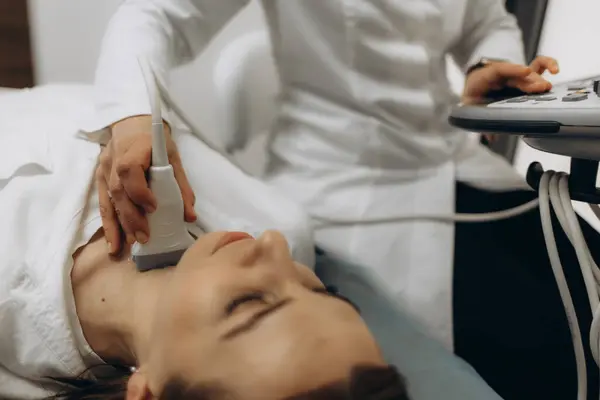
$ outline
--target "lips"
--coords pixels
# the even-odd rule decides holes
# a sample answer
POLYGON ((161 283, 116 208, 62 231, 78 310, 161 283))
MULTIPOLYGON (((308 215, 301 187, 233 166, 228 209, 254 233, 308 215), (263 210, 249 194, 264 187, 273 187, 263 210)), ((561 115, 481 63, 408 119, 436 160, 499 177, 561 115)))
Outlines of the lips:
POLYGON ((230 244, 241 240, 254 239, 253 236, 245 232, 226 232, 221 238, 218 242, 214 249, 213 254, 230 244))

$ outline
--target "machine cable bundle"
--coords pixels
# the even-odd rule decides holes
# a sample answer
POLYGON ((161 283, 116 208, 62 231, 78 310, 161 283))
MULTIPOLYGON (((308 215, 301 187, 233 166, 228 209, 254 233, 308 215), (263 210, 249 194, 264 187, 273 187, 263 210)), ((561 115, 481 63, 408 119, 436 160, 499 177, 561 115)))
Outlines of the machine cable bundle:
POLYGON ((589 250, 572 204, 572 200, 586 201, 596 216, 600 219, 600 194, 594 186, 599 162, 574 159, 571 162, 571 173, 576 175, 553 171, 543 171, 539 163, 531 164, 528 173, 528 182, 539 191, 540 213, 543 231, 549 258, 568 321, 574 348, 577 370, 578 400, 587 400, 587 382, 586 363, 582 335, 575 308, 565 276, 554 234, 551 213, 551 206, 561 226, 575 250, 577 259, 581 269, 593 317, 589 333, 590 347, 594 361, 600 366, 600 271, 589 250))

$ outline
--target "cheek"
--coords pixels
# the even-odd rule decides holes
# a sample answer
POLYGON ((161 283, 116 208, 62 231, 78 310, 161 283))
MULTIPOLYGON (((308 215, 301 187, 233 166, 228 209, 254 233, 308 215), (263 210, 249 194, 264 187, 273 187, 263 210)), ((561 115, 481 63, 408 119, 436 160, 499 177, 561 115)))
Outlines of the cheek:
POLYGON ((233 273, 232 269, 220 264, 207 262, 204 266, 192 267, 186 266, 186 270, 175 271, 174 279, 165 289, 164 301, 158 308, 162 310, 163 323, 171 325, 171 329, 175 329, 180 332, 188 330, 197 331, 215 323, 222 315, 225 300, 232 282, 236 282, 241 277, 233 273))
POLYGON ((182 334, 186 331, 198 329, 198 325, 201 321, 201 313, 204 308, 202 304, 204 301, 202 297, 203 290, 198 283, 202 281, 199 277, 188 277, 182 276, 190 274, 182 274, 179 276, 175 276, 159 290, 163 293, 158 297, 155 309, 155 321, 154 332, 162 337, 157 338, 158 342, 168 341, 182 334))
POLYGON ((322 285, 321 281, 311 269, 299 263, 295 262, 295 266, 297 275, 301 283, 306 286, 310 287, 314 287, 322 285))

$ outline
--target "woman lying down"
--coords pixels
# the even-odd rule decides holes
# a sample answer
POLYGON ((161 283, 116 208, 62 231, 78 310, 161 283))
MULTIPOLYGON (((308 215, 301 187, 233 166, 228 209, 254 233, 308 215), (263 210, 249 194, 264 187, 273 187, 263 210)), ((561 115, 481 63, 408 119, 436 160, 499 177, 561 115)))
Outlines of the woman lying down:
MULTIPOLYGON (((51 98, 53 92, 38 88, 37 97, 48 96, 48 107, 29 120, 5 127, 0 142, 0 209, 3 213, 0 231, 0 398, 9 399, 256 399, 260 400, 299 399, 408 399, 403 379, 396 369, 385 363, 377 344, 351 302, 323 285, 310 269, 293 262, 285 237, 276 231, 267 231, 256 239, 244 232, 212 232, 201 236, 175 267, 140 273, 129 259, 128 247, 116 258, 108 256, 93 177, 101 146, 75 137, 76 117, 85 106, 51 98)), ((20 102, 27 103, 27 92, 13 94, 13 107, 0 113, 17 113, 20 102)), ((194 187, 200 198, 203 188, 194 187)))

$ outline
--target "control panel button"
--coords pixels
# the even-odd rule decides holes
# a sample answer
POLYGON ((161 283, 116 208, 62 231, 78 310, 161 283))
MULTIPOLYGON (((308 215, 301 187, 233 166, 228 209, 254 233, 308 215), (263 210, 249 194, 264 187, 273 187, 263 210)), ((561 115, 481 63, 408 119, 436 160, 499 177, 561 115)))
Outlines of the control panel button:
POLYGON ((572 90, 575 91, 579 90, 583 90, 587 88, 586 85, 582 84, 573 84, 568 86, 568 90, 572 90))
POLYGON ((557 99, 557 97, 553 96, 540 96, 536 97, 532 100, 539 101, 552 101, 557 99))
POLYGON ((600 95, 600 80, 594 80, 593 84, 593 88, 594 92, 598 95, 600 95))
POLYGON ((586 94, 571 94, 573 95, 568 95, 563 97, 562 100, 564 102, 575 102, 584 100, 588 99, 588 95, 586 94))
POLYGON ((515 98, 506 100, 506 103, 521 103, 526 102, 530 99, 526 97, 517 97, 519 98, 515 98))

